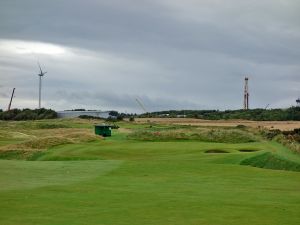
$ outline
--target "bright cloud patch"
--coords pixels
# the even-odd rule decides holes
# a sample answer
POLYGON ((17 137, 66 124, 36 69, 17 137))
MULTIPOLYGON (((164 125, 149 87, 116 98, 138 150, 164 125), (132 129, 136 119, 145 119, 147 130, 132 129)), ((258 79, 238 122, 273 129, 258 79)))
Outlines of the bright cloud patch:
POLYGON ((1 51, 5 51, 10 53, 21 54, 35 54, 56 55, 61 55, 66 53, 67 51, 66 49, 60 46, 52 44, 39 42, 34 42, 15 40, 0 40, 0 49, 1 51))

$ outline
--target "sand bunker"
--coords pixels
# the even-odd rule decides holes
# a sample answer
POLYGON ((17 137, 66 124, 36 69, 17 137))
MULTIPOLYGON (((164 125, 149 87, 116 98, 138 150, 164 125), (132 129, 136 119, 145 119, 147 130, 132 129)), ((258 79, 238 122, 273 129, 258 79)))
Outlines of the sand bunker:
POLYGON ((251 149, 241 149, 237 151, 244 152, 255 152, 259 150, 251 149))
POLYGON ((207 153, 230 153, 224 150, 214 149, 213 149, 212 150, 208 150, 204 152, 207 153))

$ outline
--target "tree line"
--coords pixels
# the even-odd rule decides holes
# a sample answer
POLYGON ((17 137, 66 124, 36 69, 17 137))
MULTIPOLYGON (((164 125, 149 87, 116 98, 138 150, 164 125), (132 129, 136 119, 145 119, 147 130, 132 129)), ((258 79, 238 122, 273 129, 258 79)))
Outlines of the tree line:
POLYGON ((241 119, 261 121, 278 121, 295 120, 300 121, 300 107, 291 107, 286 109, 260 109, 238 110, 227 110, 223 111, 215 110, 169 110, 165 111, 153 112, 145 114, 140 115, 140 117, 180 117, 195 118, 211 120, 218 120, 225 119, 223 120, 232 119, 241 119))
POLYGON ((0 110, 0 120, 18 120, 16 121, 25 120, 29 120, 48 119, 52 119, 57 118, 57 114, 54 110, 42 108, 40 109, 13 109, 8 111, 4 111, 0 110))
MULTIPOLYGON (((300 121, 300 107, 291 107, 286 109, 260 109, 238 110, 227 110, 223 111, 215 110, 170 110, 155 112, 151 112, 146 114, 142 114, 137 117, 167 117, 174 118, 178 117, 195 118, 211 120, 216 120, 241 119, 261 121, 289 121, 293 120, 300 121)), ((57 114, 54 110, 42 108, 40 109, 14 109, 7 111, 2 111, 0 108, 0 120, 29 120, 46 119, 50 119, 57 118, 57 114)), ((110 111, 110 118, 118 120, 122 120, 124 118, 133 118, 138 116, 135 114, 129 114, 119 113, 116 111, 110 111)))

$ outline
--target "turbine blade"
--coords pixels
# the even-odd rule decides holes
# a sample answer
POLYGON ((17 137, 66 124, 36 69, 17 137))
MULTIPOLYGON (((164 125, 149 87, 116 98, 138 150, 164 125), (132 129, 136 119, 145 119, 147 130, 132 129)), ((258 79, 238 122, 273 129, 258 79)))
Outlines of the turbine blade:
POLYGON ((43 74, 41 67, 39 62, 37 62, 40 70, 40 73, 43 74))

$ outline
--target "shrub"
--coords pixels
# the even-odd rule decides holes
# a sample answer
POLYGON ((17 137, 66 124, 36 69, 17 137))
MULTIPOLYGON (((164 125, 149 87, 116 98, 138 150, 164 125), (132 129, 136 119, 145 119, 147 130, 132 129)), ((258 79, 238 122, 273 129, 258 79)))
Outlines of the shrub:
POLYGON ((282 133, 279 129, 269 130, 264 130, 266 129, 260 131, 260 132, 262 136, 270 140, 271 140, 278 135, 282 133))

